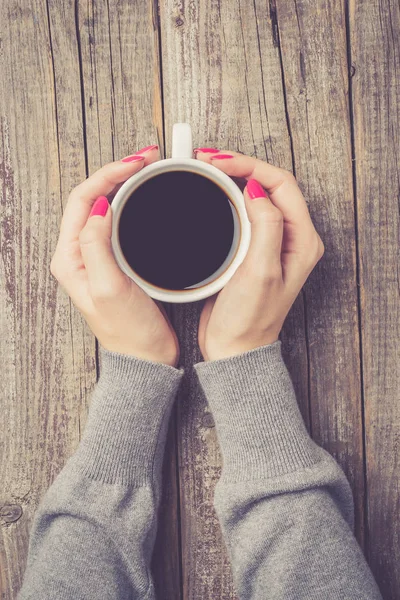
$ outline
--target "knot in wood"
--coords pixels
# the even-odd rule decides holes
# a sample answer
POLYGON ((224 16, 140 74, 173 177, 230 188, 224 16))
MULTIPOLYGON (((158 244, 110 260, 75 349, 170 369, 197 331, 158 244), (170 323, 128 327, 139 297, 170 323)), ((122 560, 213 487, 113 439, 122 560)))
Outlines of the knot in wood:
POLYGON ((176 27, 180 27, 184 25, 184 21, 182 17, 180 16, 175 19, 175 23, 176 27))
POLYGON ((14 523, 19 520, 23 513, 22 507, 17 504, 8 504, 0 507, 0 518, 4 524, 14 523))
POLYGON ((211 428, 215 427, 215 423, 213 417, 213 415, 209 412, 208 412, 204 414, 202 420, 202 426, 207 428, 211 428))

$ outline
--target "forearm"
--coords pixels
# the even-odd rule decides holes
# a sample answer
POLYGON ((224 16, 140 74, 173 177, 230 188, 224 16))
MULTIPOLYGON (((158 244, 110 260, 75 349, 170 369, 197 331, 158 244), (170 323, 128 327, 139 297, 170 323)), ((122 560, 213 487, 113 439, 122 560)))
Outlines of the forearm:
POLYGON ((45 496, 37 512, 31 534, 27 569, 19 599, 24 600, 30 598, 87 599, 96 598, 153 598, 153 588, 149 568, 156 527, 156 515, 160 492, 161 468, 169 415, 183 372, 169 366, 109 352, 101 349, 101 375, 93 395, 87 426, 81 443, 45 496))
POLYGON ((297 405, 292 385, 277 342, 228 359, 196 364, 195 368, 214 415, 223 458, 223 471, 215 495, 215 505, 225 536, 231 558, 235 581, 241 600, 264 597, 267 590, 269 599, 314 599, 335 600, 339 598, 376 599, 381 597, 368 567, 352 533, 353 519, 353 503, 349 485, 343 473, 332 457, 312 441, 306 430, 297 405))

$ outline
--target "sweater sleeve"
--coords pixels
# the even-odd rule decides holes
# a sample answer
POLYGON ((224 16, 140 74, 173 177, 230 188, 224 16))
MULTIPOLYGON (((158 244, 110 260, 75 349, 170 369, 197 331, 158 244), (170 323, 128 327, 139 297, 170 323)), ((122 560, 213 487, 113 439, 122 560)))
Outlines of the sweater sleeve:
POLYGON ((156 530, 156 516, 160 493, 161 469, 169 415, 183 371, 166 365, 108 351, 101 348, 101 374, 93 394, 87 425, 80 445, 47 492, 36 514, 31 534, 27 566, 19 600, 37 599, 46 600, 138 599, 154 599, 154 590, 150 572, 150 563, 156 530))
POLYGON ((267 597, 272 600, 379 600, 381 596, 365 559, 353 535, 353 500, 349 484, 341 469, 330 455, 314 443, 308 434, 298 408, 291 380, 281 356, 281 343, 277 342, 230 358, 196 364, 195 369, 214 416, 223 459, 221 478, 217 484, 214 502, 230 555, 235 583, 240 600, 257 600, 267 597))

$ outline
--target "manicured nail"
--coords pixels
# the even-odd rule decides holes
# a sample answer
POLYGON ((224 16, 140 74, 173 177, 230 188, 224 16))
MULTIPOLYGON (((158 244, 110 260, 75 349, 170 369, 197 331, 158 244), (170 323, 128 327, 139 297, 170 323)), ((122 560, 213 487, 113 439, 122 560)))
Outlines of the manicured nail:
POLYGON ((200 152, 205 153, 218 153, 219 151, 218 149, 212 148, 195 148, 194 151, 194 153, 200 152))
POLYGON ((89 217, 96 216, 100 216, 104 217, 106 214, 109 206, 108 199, 104 196, 99 196, 96 200, 91 210, 89 217))
POLYGON ((250 179, 247 184, 246 188, 250 199, 262 198, 266 198, 266 193, 262 186, 259 183, 259 182, 253 179, 250 179))
POLYGON ((215 156, 211 157, 211 160, 217 160, 229 159, 234 157, 233 155, 225 154, 218 154, 215 156))
POLYGON ((146 147, 145 147, 139 150, 135 153, 137 155, 142 153, 143 152, 147 152, 149 151, 158 149, 158 145, 151 145, 146 147))
POLYGON ((126 162, 132 162, 137 161, 144 160, 144 157, 142 156, 134 155, 130 155, 132 156, 128 156, 122 159, 122 162, 128 163, 126 162))

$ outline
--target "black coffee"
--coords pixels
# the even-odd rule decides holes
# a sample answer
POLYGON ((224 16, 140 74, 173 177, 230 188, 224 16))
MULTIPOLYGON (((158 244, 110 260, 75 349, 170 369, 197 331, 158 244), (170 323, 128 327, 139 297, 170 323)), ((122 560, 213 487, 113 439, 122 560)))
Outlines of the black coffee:
POLYGON ((180 290, 199 283, 214 273, 224 262, 232 246, 234 230, 234 223, 231 205, 228 197, 220 187, 207 178, 192 172, 176 171, 158 175, 139 186, 130 197, 124 207, 120 216, 119 231, 120 245, 125 258, 131 267, 137 274, 150 283, 171 290, 180 290))

